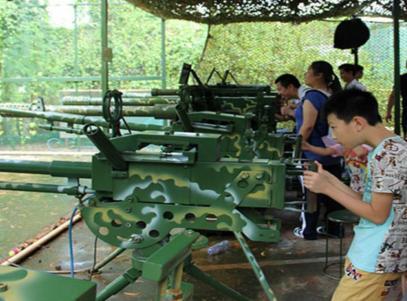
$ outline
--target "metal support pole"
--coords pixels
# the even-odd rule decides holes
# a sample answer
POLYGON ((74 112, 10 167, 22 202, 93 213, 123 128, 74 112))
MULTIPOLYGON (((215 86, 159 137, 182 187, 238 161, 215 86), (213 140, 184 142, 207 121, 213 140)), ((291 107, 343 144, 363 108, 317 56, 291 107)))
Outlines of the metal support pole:
POLYGON ((358 53, 358 48, 353 48, 351 51, 351 52, 354 56, 354 63, 356 66, 359 62, 358 53))
POLYGON ((116 258, 125 251, 127 250, 123 248, 117 248, 117 249, 107 256, 107 257, 97 264, 95 266, 92 272, 97 272, 101 269, 106 265, 116 258))
POLYGON ((400 37, 399 28, 400 6, 400 0, 393 0, 393 15, 394 43, 394 89, 394 111, 395 133, 400 136, 400 37))
POLYGON ((251 300, 247 298, 231 288, 220 282, 215 279, 206 273, 200 270, 199 268, 192 264, 190 264, 186 266, 185 272, 197 279, 208 285, 209 285, 224 295, 232 299, 239 301, 248 301, 251 300))
POLYGON ((181 288, 183 272, 184 267, 184 263, 183 262, 179 264, 174 273, 174 283, 173 285, 174 289, 180 290, 181 288))
POLYGON ((128 285, 136 281, 138 277, 140 277, 142 272, 133 268, 128 269, 125 273, 114 280, 109 284, 101 291, 99 293, 96 298, 96 301, 104 301, 116 294, 128 285))
MULTIPOLYGON (((76 2, 75 3, 73 7, 74 11, 74 31, 73 35, 74 43, 74 76, 77 77, 79 76, 79 69, 78 50, 78 6, 76 2)), ((78 82, 75 82, 75 90, 78 91, 78 82)))
POLYGON ((161 281, 160 281, 158 286, 159 288, 156 294, 155 299, 157 301, 161 300, 161 296, 165 296, 168 288, 168 278, 166 278, 161 281))
POLYGON ((276 301, 277 300, 271 288, 270 287, 264 274, 256 260, 245 240, 241 232, 234 232, 234 234, 236 238, 239 242, 242 249, 249 262, 252 267, 254 272, 262 287, 264 292, 266 295, 268 300, 272 301, 276 301))
POLYGON ((108 88, 108 64, 111 59, 111 53, 108 47, 108 0, 101 0, 101 57, 101 85, 103 96, 107 92, 108 88))
POLYGON ((162 89, 166 89, 167 83, 166 84, 167 79, 166 68, 166 23, 165 19, 161 19, 161 63, 162 83, 162 89))

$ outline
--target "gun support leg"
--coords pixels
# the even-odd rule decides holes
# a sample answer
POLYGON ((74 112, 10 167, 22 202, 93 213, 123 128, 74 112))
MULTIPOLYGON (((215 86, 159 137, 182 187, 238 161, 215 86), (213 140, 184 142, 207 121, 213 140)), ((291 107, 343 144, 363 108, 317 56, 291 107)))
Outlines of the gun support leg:
POLYGON ((154 301, 165 301, 169 300, 178 301, 187 301, 192 300, 193 296, 193 285, 182 281, 183 271, 184 267, 184 263, 182 261, 175 269, 170 276, 163 279, 159 281, 158 285, 159 289, 155 297, 154 301))
POLYGON ((183 262, 179 264, 174 272, 173 281, 174 282, 173 285, 175 289, 180 289, 182 284, 182 280, 184 265, 184 263, 183 262))
POLYGON ((137 270, 133 268, 130 268, 122 275, 118 277, 114 280, 100 292, 99 293, 96 298, 96 301, 104 301, 106 300, 120 291, 128 285, 132 283, 137 280, 137 278, 141 276, 141 271, 137 270))
POLYGON ((246 242, 243 236, 240 232, 234 232, 235 237, 236 237, 240 244, 244 253, 248 260, 251 266, 265 293, 269 301, 275 301, 277 300, 266 279, 264 274, 256 260, 254 256, 246 242))
POLYGON ((222 283, 217 280, 201 270, 193 264, 192 263, 188 265, 187 265, 185 269, 185 272, 197 279, 209 285, 220 292, 221 293, 226 296, 239 301, 249 301, 251 300, 242 295, 238 292, 222 283))
POLYGON ((159 289, 156 296, 155 300, 159 301, 161 298, 161 296, 165 296, 167 292, 168 288, 168 278, 164 278, 159 284, 159 289))
POLYGON ((97 272, 106 265, 117 257, 125 251, 127 250, 123 248, 118 248, 115 250, 104 259, 102 261, 95 265, 95 266, 92 272, 97 272))

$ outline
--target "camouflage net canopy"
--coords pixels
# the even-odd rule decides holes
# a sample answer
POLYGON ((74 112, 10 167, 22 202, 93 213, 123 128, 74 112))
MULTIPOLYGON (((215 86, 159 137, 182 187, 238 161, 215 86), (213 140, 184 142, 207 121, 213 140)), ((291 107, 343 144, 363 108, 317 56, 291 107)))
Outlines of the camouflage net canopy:
MULTIPOLYGON (((201 23, 214 24, 223 24, 241 22, 268 21, 293 22, 300 22, 335 17, 357 15, 390 17, 392 13, 393 0, 283 0, 207 0, 179 1, 157 0, 127 0, 136 6, 164 19, 183 19, 201 23)), ((400 19, 407 20, 407 0, 400 0, 401 12, 400 19)))

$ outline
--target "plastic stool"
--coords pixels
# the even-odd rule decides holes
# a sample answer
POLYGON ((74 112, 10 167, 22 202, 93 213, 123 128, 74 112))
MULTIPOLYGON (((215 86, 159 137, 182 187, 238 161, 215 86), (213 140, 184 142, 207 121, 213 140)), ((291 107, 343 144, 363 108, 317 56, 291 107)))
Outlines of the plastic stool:
POLYGON ((342 276, 343 254, 342 256, 343 248, 343 238, 345 234, 344 229, 344 224, 355 224, 359 221, 359 217, 347 210, 339 210, 331 212, 327 216, 327 224, 328 221, 339 224, 339 233, 344 234, 339 237, 340 242, 339 249, 339 277, 335 277, 327 272, 328 267, 337 263, 332 263, 328 264, 328 246, 329 236, 332 237, 334 236, 328 235, 326 237, 325 250, 325 265, 323 271, 324 273, 332 278, 336 279, 340 279, 342 276))

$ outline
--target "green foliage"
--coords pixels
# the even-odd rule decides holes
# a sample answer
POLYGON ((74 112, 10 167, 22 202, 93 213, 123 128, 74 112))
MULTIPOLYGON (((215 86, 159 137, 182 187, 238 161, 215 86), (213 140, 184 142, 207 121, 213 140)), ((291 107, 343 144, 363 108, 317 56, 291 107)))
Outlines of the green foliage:
MULTIPOLYGON (((292 73, 301 79, 309 63, 317 58, 328 60, 335 64, 346 59, 346 54, 337 50, 329 53, 321 53, 324 47, 328 45, 331 35, 327 34, 327 25, 316 22, 302 25, 295 25, 279 23, 247 23, 216 26, 212 28, 210 40, 204 60, 200 63, 202 75, 206 73, 215 65, 222 70, 229 69, 241 83, 269 83, 282 73, 292 73)), ((337 24, 331 23, 329 27, 333 28, 337 24)))
MULTIPOLYGON (((336 67, 343 63, 353 62, 354 58, 349 50, 333 49, 333 35, 338 22, 318 21, 298 25, 283 23, 247 23, 213 26, 210 31, 210 37, 204 58, 199 65, 199 72, 204 78, 215 66, 221 73, 228 68, 240 83, 269 83, 273 85, 276 77, 283 73, 293 73, 303 82, 303 75, 310 63, 315 60, 325 60, 331 63, 338 74, 339 72, 336 67)), ((392 28, 391 24, 375 23, 367 23, 371 31, 371 38, 359 51, 359 63, 365 67, 364 77, 362 81, 367 87, 378 98, 382 115, 385 114, 387 98, 393 85, 393 53, 392 28)), ((403 25, 401 29, 401 45, 407 44, 407 26, 403 25)), ((407 54, 402 53, 402 63, 406 60, 407 54)))
MULTIPOLYGON (((30 82, 17 81, 1 84, 0 91, 2 101, 26 102, 39 95, 44 96, 48 104, 59 103, 59 91, 66 89, 100 89, 100 81, 62 82, 58 79, 54 81, 35 81, 39 77, 100 77, 101 63, 101 34, 100 1, 93 0, 77 1, 76 7, 67 7, 67 13, 72 13, 72 23, 63 27, 57 26, 50 21, 46 6, 40 6, 32 1, 28 6, 26 2, 11 5, 6 0, 9 9, 1 12, 2 28, 0 32, 0 45, 4 45, 0 50, 4 53, 1 68, 1 78, 32 78, 30 82), (75 10, 77 28, 74 27, 75 10), (12 24, 15 30, 9 30, 12 24)), ((143 11, 124 1, 112 3, 109 7, 109 45, 113 50, 113 60, 110 66, 110 87, 124 89, 161 87, 161 80, 136 82, 132 81, 112 80, 112 77, 133 76, 147 77, 152 76, 159 77, 162 71, 161 60, 161 20, 143 11)), ((197 62, 201 54, 206 35, 206 26, 180 21, 166 21, 166 59, 168 86, 176 88, 181 65, 184 61, 197 62)))
MULTIPOLYGON (((39 95, 44 97, 47 104, 58 104, 60 100, 60 91, 69 89, 100 90, 100 81, 63 81, 67 77, 100 77, 101 63, 101 9, 99 0, 76 0, 76 5, 66 7, 66 15, 72 15, 71 23, 64 26, 54 24, 49 14, 50 9, 39 0, 25 1, 14 1, 0 0, 0 78, 29 78, 29 81, 19 80, 0 82, 0 101, 29 102, 39 95), (57 80, 42 81, 37 79, 53 77, 57 80)), ((204 80, 215 66, 221 73, 228 68, 240 83, 272 83, 279 74, 288 72, 297 75, 301 81, 308 64, 314 60, 325 59, 335 66, 354 60, 349 51, 333 49, 333 35, 337 22, 311 22, 299 25, 275 22, 271 23, 246 23, 212 26, 206 50, 202 57, 208 26, 185 21, 167 20, 166 25, 166 71, 168 88, 176 88, 182 63, 192 63, 204 80)), ((142 89, 161 87, 161 80, 145 81, 113 80, 112 77, 133 76, 158 76, 162 73, 161 56, 161 20, 135 7, 124 0, 109 2, 109 45, 113 50, 113 60, 110 66, 110 87, 122 89, 142 89)), ((365 76, 362 81, 378 98, 383 113, 393 80, 392 25, 369 23, 372 38, 360 49, 360 62, 365 68, 365 76)), ((401 25, 401 46, 407 43, 407 26, 401 25)), ((407 54, 402 52, 403 63, 407 54)))

